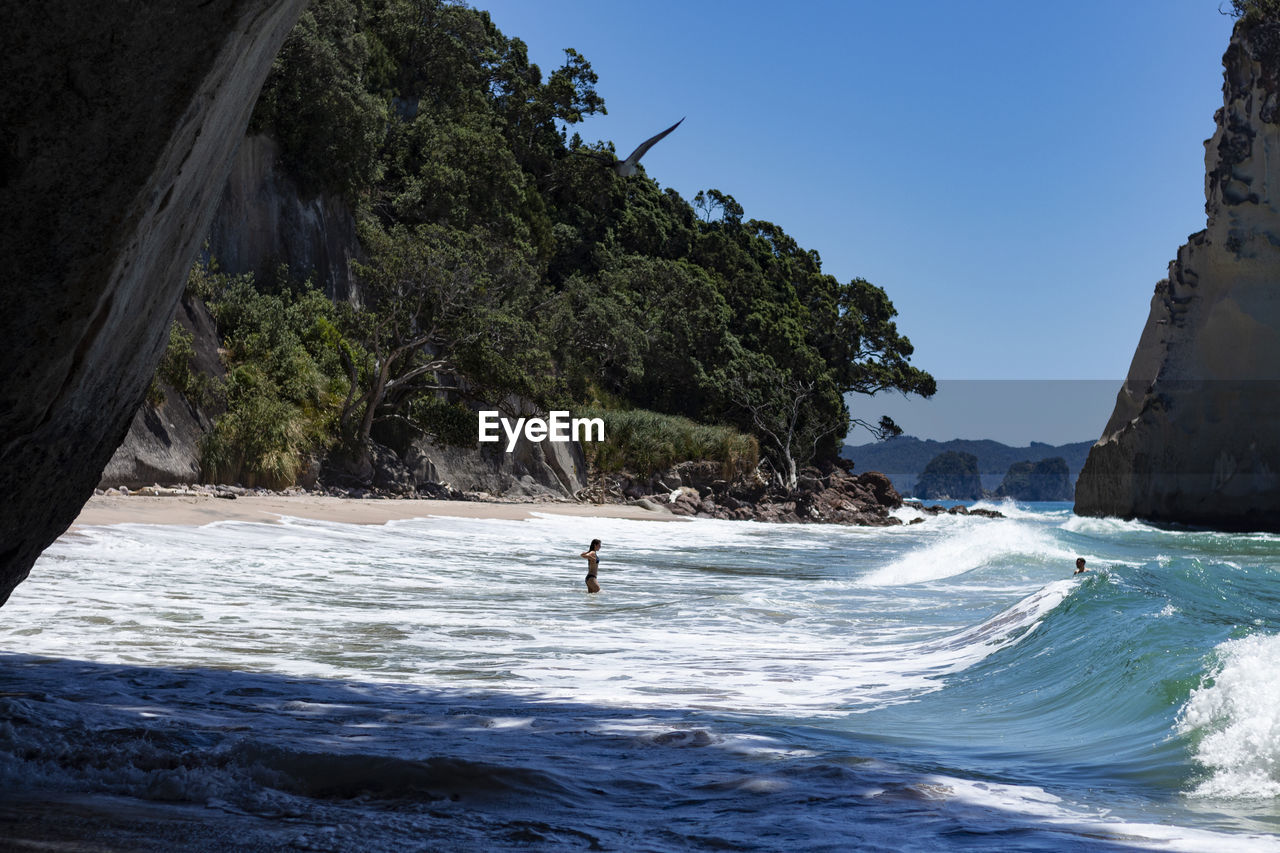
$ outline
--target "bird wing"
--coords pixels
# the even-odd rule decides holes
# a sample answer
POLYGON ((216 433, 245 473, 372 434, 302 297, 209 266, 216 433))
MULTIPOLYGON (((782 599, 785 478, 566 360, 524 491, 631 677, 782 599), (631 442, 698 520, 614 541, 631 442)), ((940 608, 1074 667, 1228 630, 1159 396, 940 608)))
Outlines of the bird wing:
POLYGON ((677 128, 684 121, 684 117, 670 127, 642 142, 625 160, 622 165, 626 165, 635 166, 648 150, 654 145, 677 128))

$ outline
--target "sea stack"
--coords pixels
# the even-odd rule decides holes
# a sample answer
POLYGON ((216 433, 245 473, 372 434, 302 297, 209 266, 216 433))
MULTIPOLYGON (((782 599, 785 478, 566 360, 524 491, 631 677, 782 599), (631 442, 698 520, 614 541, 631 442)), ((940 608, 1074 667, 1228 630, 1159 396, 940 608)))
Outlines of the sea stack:
POLYGON ((1248 16, 1237 22, 1224 59, 1224 106, 1215 113, 1216 132, 1206 143, 1206 229, 1190 236, 1170 265, 1168 278, 1156 286, 1148 319, 1112 415, 1100 440, 1093 447, 1076 485, 1075 510, 1079 515, 1121 517, 1233 530, 1280 530, 1280 21, 1248 16))

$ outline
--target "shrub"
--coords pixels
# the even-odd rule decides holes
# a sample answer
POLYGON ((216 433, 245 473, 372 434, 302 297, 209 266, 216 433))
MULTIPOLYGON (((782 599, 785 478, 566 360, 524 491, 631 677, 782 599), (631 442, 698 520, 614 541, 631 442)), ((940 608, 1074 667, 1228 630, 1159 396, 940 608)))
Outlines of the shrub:
POLYGON ((1280 21, 1280 0, 1231 0, 1231 13, 1234 17, 1242 18, 1249 24, 1280 21))
POLYGON ((275 293, 260 292, 252 275, 223 276, 204 268, 192 273, 191 280, 199 283, 223 340, 223 357, 229 372, 225 390, 227 408, 201 446, 205 479, 278 489, 294 484, 308 454, 319 454, 334 444, 341 401, 348 388, 337 352, 343 341, 337 329, 335 308, 328 298, 308 284, 290 285, 275 293))
POLYGON ((755 437, 736 431, 730 427, 700 424, 683 417, 666 415, 646 410, 609 410, 593 408, 578 413, 579 417, 602 418, 605 424, 605 441, 584 444, 589 462, 600 472, 611 473, 628 472, 646 477, 687 460, 708 460, 719 464, 726 480, 754 470, 759 461, 759 447, 755 437))
POLYGON ((202 465, 206 479, 218 482, 239 482, 246 486, 280 489, 293 485, 301 468, 307 430, 303 412, 278 397, 278 390, 255 365, 242 365, 234 370, 228 378, 228 410, 218 420, 213 430, 205 438, 202 449, 202 465))

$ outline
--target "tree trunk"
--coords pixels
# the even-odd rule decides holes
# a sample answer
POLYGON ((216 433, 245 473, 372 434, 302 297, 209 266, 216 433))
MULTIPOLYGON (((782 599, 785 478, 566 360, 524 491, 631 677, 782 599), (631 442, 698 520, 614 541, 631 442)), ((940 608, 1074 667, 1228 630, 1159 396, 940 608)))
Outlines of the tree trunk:
POLYGON ((368 446, 371 439, 371 432, 377 407, 381 404, 389 378, 391 359, 386 359, 380 367, 368 396, 368 401, 357 437, 360 445, 364 447, 368 446))
POLYGON ((798 486, 798 474, 796 461, 788 449, 784 448, 782 453, 783 469, 782 475, 785 481, 784 484, 788 492, 794 492, 798 486))

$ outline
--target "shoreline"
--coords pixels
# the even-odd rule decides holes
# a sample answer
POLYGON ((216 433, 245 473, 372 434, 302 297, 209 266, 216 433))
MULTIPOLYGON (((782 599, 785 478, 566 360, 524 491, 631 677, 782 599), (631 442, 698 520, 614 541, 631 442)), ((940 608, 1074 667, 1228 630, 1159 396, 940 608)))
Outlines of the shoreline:
POLYGON ((533 519, 535 513, 592 518, 611 518, 665 522, 677 520, 677 516, 625 504, 537 503, 458 501, 431 499, 355 499, 316 495, 246 495, 230 500, 204 495, 149 496, 93 495, 84 506, 67 532, 72 533, 83 527, 133 523, 202 526, 221 521, 276 523, 283 517, 357 524, 384 524, 390 521, 438 517, 513 520, 533 519))

